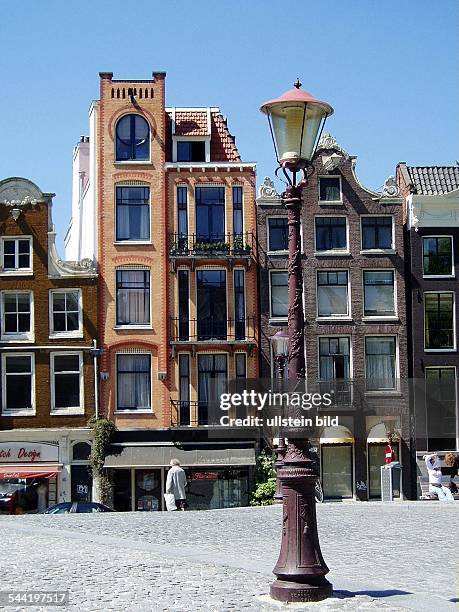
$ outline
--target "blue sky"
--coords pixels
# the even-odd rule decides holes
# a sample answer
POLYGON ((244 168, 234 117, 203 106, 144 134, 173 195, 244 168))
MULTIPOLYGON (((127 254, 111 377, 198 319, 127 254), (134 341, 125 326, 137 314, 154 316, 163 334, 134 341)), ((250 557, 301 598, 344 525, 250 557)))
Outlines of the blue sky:
POLYGON ((459 155, 458 3, 454 0, 435 2, 428 0, 346 0, 274 2, 270 0, 230 0, 210 1, 100 0, 76 2, 23 0, 14 3, 0 0, 0 68, 2 91, 0 98, 0 177, 23 176, 34 180, 43 190, 55 192, 54 219, 58 232, 58 242, 61 246, 70 214, 72 149, 81 134, 87 134, 87 113, 91 99, 98 98, 98 71, 112 71, 115 78, 149 78, 153 70, 166 70, 167 104, 181 106, 218 105, 229 118, 229 126, 245 161, 258 161, 258 182, 276 168, 265 117, 259 113, 259 104, 287 90, 298 76, 305 89, 334 106, 335 113, 326 127, 349 153, 358 156, 357 171, 360 180, 371 189, 379 189, 400 160, 414 165, 454 164, 459 155))

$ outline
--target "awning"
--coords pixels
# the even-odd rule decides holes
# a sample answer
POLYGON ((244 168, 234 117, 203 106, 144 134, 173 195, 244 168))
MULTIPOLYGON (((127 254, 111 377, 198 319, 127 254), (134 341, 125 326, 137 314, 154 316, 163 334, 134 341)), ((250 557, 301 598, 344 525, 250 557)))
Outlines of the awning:
POLYGON ((52 478, 57 476, 58 472, 62 470, 62 465, 57 465, 2 465, 0 468, 0 480, 11 479, 45 478, 52 478))
POLYGON ((367 443, 372 445, 372 443, 377 444, 388 443, 389 439, 388 440, 388 435, 386 427, 384 423, 380 423, 373 426, 368 434, 367 443))
POLYGON ((111 454, 106 457, 104 466, 107 468, 136 467, 169 467, 171 459, 175 458, 179 460, 183 467, 203 466, 210 467, 231 467, 255 465, 255 448, 231 448, 213 449, 193 448, 189 449, 172 446, 135 446, 124 446, 119 454, 111 454))
POLYGON ((325 427, 321 435, 320 440, 320 444, 352 444, 354 440, 352 433, 346 427, 342 426, 333 426, 329 427, 325 427))

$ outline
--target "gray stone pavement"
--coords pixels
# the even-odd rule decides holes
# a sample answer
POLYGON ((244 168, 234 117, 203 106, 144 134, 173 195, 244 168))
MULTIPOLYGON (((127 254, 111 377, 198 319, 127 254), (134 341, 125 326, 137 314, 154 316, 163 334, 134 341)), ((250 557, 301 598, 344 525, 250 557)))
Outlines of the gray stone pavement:
MULTIPOLYGON (((387 504, 375 503, 331 503, 318 506, 318 519, 322 550, 330 571, 329 578, 335 588, 334 597, 317 604, 280 605, 267 597, 280 542, 281 507, 247 508, 179 513, 123 513, 84 515, 50 515, 0 516, 0 590, 70 590, 70 609, 81 611, 165 611, 169 612, 251 610, 263 611, 286 610, 411 610, 430 612, 459 610, 459 542, 456 535, 459 522, 459 503, 413 502, 387 504)), ((11 607, 6 610, 58 610, 63 608, 11 607)))

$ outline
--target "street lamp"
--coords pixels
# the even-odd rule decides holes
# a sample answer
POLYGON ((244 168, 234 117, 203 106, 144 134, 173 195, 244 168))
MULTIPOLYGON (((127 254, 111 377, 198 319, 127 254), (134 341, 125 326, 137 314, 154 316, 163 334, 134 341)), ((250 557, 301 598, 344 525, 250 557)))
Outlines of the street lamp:
MULTIPOLYGON (((260 110, 267 115, 276 156, 279 166, 276 171, 282 170, 288 184, 282 200, 288 212, 288 239, 289 253, 288 276, 288 327, 289 339, 288 378, 290 382, 305 379, 303 289, 300 232, 302 192, 307 183, 308 174, 312 171, 312 159, 327 117, 333 113, 332 106, 315 99, 312 95, 300 89, 302 84, 297 80, 293 89, 286 92, 278 98, 262 105, 260 110), (302 180, 297 184, 297 174, 302 171, 302 180)), ((314 491, 318 476, 316 461, 311 452, 311 445, 300 430, 290 430, 288 446, 278 473, 281 482, 283 502, 283 525, 280 555, 273 572, 277 578, 271 586, 271 597, 277 600, 290 602, 323 600, 332 594, 333 587, 325 577, 329 570, 322 557, 318 537, 314 491)))
MULTIPOLYGON (((288 333, 283 329, 276 332, 271 338, 271 342, 273 350, 276 372, 276 378, 282 390, 282 383, 284 379, 286 362, 288 358, 289 340, 288 333)), ((283 503, 281 482, 279 478, 279 470, 283 464, 283 459, 287 448, 285 444, 285 439, 279 431, 278 444, 276 449, 277 459, 274 465, 276 472, 276 490, 272 503, 279 504, 283 503)))

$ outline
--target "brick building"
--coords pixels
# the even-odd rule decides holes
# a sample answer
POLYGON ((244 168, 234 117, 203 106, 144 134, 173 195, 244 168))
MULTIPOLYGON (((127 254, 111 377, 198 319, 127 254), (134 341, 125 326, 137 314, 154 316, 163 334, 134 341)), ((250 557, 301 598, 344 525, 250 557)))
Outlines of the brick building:
POLYGON ((0 483, 4 493, 17 489, 16 495, 10 497, 10 512, 37 510, 55 502, 92 498, 92 483, 87 467, 90 449, 91 431, 86 424, 96 411, 96 395, 94 391, 94 361, 91 351, 97 344, 97 276, 92 260, 82 260, 78 262, 62 261, 58 256, 55 245, 55 233, 52 221, 52 194, 43 192, 31 181, 21 178, 9 178, 0 182, 0 288, 1 310, 0 354, 1 364, 0 483))
POLYGON ((257 274, 255 264, 255 165, 243 163, 219 108, 165 108, 165 73, 155 72, 149 81, 114 80, 112 73, 100 73, 100 98, 91 106, 89 139, 83 136, 74 153, 74 193, 71 224, 66 238, 67 252, 96 258, 99 272, 99 333, 104 352, 101 362, 101 408, 118 428, 113 454, 107 458, 114 486, 114 508, 143 510, 162 509, 166 469, 172 456, 180 458, 189 475, 191 507, 246 504, 248 480, 254 461, 254 440, 235 441, 229 436, 208 434, 209 387, 236 376, 258 375, 257 332, 257 274))
POLYGON ((413 383, 414 411, 416 419, 416 443, 420 469, 424 468, 421 456, 427 451, 438 451, 441 457, 448 450, 459 450, 459 424, 457 390, 457 371, 459 366, 457 321, 459 315, 457 271, 459 267, 459 166, 434 166, 426 167, 408 166, 403 162, 397 166, 397 180, 404 198, 407 267, 411 283, 408 300, 411 315, 409 323, 410 351, 409 365, 413 383))
MULTIPOLYGON (((322 484, 326 498, 350 498, 367 499, 380 497, 380 467, 383 463, 389 433, 400 437, 397 452, 403 466, 403 498, 412 496, 412 434, 406 385, 408 362, 407 354, 405 280, 402 204, 393 178, 387 180, 382 193, 373 192, 363 187, 355 175, 355 157, 349 156, 330 135, 323 135, 313 161, 314 171, 305 190, 302 217, 306 368, 308 381, 316 381, 322 388, 336 391, 332 414, 339 414, 340 427, 323 429, 316 443, 320 450, 322 484)), ((270 181, 266 179, 257 202, 260 269, 261 351, 261 376, 271 377, 273 358, 270 338, 287 324, 287 274, 288 254, 287 215, 270 181)))

